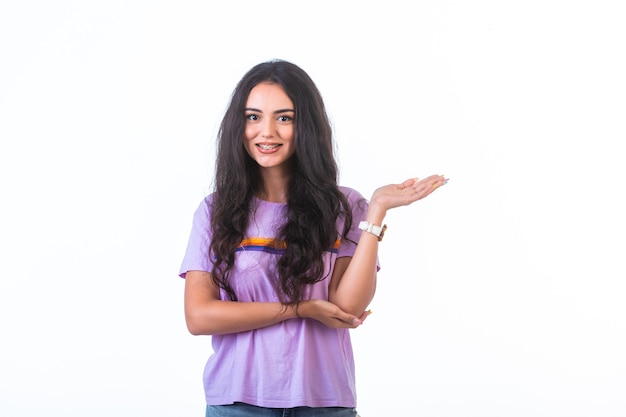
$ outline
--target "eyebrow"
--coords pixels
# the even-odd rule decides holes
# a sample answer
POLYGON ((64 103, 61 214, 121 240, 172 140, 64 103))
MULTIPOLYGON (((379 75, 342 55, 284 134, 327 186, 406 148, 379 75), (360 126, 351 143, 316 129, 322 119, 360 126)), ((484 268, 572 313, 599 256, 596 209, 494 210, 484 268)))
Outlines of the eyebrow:
MULTIPOLYGON (((291 112, 295 113, 295 110, 288 108, 284 109, 280 109, 273 112, 273 114, 278 114, 287 112, 291 112)), ((256 112, 263 113, 260 109, 252 108, 245 108, 244 111, 252 111, 256 112)))

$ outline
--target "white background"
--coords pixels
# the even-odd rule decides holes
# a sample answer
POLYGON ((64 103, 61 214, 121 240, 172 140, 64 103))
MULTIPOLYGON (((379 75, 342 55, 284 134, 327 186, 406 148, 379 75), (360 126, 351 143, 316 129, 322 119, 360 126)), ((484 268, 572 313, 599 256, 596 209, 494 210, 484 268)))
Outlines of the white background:
POLYGON ((625 16, 615 1, 354 1, 1 1, 0 8, 0 175, 2 200, 0 222, 0 416, 202 416, 204 411, 201 375, 211 338, 188 335, 182 315, 183 281, 177 277, 195 207, 211 187, 215 132, 236 81, 254 64, 272 58, 285 58, 303 67, 319 85, 335 127, 342 182, 369 196, 377 186, 435 173, 446 174, 451 182, 427 199, 388 214, 389 229, 380 251, 379 288, 366 324, 352 332, 357 362, 359 410, 364 417, 410 416, 523 417, 626 416, 626 358, 624 150, 626 105, 625 16))

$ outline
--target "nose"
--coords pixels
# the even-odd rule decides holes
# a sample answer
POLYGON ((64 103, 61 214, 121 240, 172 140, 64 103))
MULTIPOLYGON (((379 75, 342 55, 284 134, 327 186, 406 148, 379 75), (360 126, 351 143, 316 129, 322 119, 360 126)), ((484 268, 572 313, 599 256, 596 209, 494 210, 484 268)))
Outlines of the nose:
POLYGON ((268 138, 273 137, 274 131, 275 130, 274 121, 270 118, 264 118, 261 124, 261 136, 265 138, 268 138))

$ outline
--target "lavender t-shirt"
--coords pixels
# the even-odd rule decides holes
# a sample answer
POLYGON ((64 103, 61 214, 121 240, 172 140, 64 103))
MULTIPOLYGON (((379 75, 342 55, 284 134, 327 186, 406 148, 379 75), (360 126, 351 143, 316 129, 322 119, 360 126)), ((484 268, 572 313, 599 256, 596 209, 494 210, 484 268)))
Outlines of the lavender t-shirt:
MULTIPOLYGON (((300 406, 319 407, 356 407, 355 372, 349 329, 332 329, 315 320, 294 318, 265 328, 230 334, 212 336, 213 353, 207 361, 204 372, 204 385, 207 404, 218 405, 242 402, 264 407, 287 408, 300 406)), ((285 219, 286 204, 253 200, 255 208, 246 235, 235 256, 235 267, 231 277, 231 284, 240 302, 273 302, 278 300, 274 287, 277 275, 275 265, 282 248, 272 241, 285 219)), ((180 271, 180 276, 184 278, 188 270, 211 271, 208 249, 211 236, 209 214, 211 195, 204 199, 194 214, 193 225, 184 259, 180 271)), ((328 288, 336 257, 353 256, 356 245, 347 239, 338 240, 337 244, 324 253, 325 279, 311 286, 307 298, 312 299, 328 299, 328 288)), ((339 187, 346 196, 353 210, 353 223, 348 237, 357 243, 360 233, 358 222, 365 219, 367 203, 360 193, 347 187, 339 187)), ((343 230, 343 223, 338 221, 338 230, 343 230)), ((221 299, 229 299, 222 290, 221 299)))

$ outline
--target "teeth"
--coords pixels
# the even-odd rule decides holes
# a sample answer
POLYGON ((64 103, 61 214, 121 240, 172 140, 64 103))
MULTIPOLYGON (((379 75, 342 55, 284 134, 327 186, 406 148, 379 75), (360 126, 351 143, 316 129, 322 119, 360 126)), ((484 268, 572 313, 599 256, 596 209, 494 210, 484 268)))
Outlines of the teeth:
POLYGON ((270 145, 259 144, 258 146, 262 149, 266 150, 270 150, 275 148, 279 146, 278 144, 270 145))

